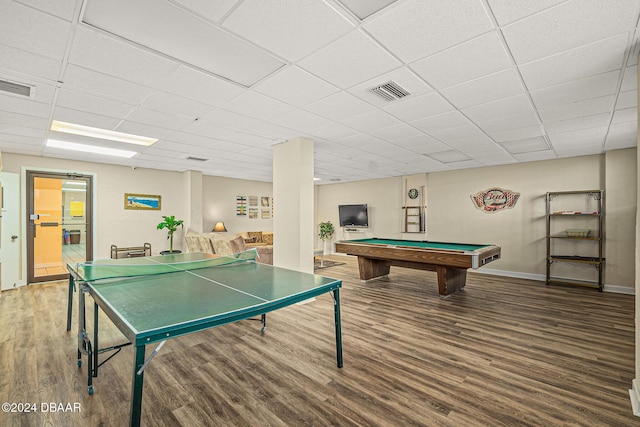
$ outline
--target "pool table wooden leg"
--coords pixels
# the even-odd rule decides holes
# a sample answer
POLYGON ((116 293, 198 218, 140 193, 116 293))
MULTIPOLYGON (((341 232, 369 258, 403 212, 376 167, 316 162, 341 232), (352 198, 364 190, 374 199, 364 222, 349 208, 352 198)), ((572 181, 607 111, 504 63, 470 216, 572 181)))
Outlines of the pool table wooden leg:
POLYGON ((370 280, 379 277, 388 275, 390 270, 390 265, 382 261, 358 256, 359 275, 361 280, 370 280))
POLYGON ((458 291, 464 287, 466 283, 467 270, 463 269, 441 266, 436 266, 436 269, 438 281, 439 295, 444 296, 449 295, 458 291))

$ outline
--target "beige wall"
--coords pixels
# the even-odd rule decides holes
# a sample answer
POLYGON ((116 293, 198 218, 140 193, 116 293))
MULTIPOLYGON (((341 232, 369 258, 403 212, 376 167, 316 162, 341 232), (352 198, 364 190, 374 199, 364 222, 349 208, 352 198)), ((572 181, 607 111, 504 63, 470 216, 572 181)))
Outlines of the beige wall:
MULTIPOLYGON (((503 247, 503 257, 482 270, 542 279, 545 272, 545 211, 544 194, 548 191, 604 188, 606 192, 606 263, 605 283, 609 290, 635 291, 635 238, 633 232, 636 210, 636 148, 609 152, 605 155, 583 157, 427 174, 427 238, 435 240, 496 243, 503 247), (469 195, 494 186, 502 187, 522 193, 515 208, 493 214, 486 214, 473 207, 469 195)), ((182 173, 89 163, 4 153, 4 172, 20 173, 23 166, 35 169, 53 169, 95 173, 97 177, 96 258, 109 257, 109 244, 130 245, 150 242, 155 253, 168 248, 165 232, 155 229, 162 215, 175 215, 180 218, 199 218, 189 211, 199 196, 193 173, 187 177, 182 173), (123 196, 125 192, 162 195, 162 211, 132 211, 123 209, 123 196)), ((371 237, 402 238, 404 177, 324 185, 315 187, 315 247, 322 247, 322 242, 317 238, 319 221, 331 221, 336 227, 335 240, 371 237), (359 232, 346 232, 338 226, 338 204, 365 203, 369 205, 370 227, 359 232)), ((272 196, 272 183, 202 176, 202 229, 208 231, 216 221, 223 220, 230 232, 273 230, 272 220, 236 217, 236 195, 272 196)), ((183 247, 183 233, 179 230, 174 243, 178 249, 183 247)), ((276 199, 275 215, 279 207, 276 199)))
MULTIPOLYGON (((273 231, 272 219, 261 219, 260 213, 258 219, 249 219, 247 215, 240 217, 236 216, 236 199, 237 195, 252 196, 257 196, 260 204, 260 198, 264 196, 272 199, 272 184, 268 182, 255 181, 208 176, 203 176, 203 231, 210 232, 217 221, 223 221, 229 233, 238 233, 244 231, 273 231)), ((258 206, 258 210, 262 210, 262 206, 258 206)))
MULTIPOLYGON (((628 230, 632 229, 635 219, 636 148, 616 151, 601 155, 434 173, 427 174, 427 238, 431 240, 499 244, 502 248, 502 258, 479 271, 507 274, 544 280, 546 250, 545 193, 551 191, 606 189, 606 237, 613 240, 606 243, 607 267, 605 271, 605 283, 611 291, 634 292, 634 267, 629 258, 633 256, 635 240, 628 230), (499 187, 522 193, 515 208, 490 214, 482 212, 473 206, 470 195, 492 187, 499 187)), ((347 233, 338 227, 337 240, 364 237, 401 238, 403 187, 402 177, 361 182, 327 185, 317 187, 316 223, 329 220, 338 225, 337 205, 341 204, 366 203, 370 205, 370 228, 358 233, 347 233)), ((563 274, 594 279, 596 274, 590 267, 580 270, 571 265, 563 274)))
MULTIPOLYGON (((189 209, 186 203, 184 183, 180 173, 138 168, 134 170, 129 167, 100 164, 3 153, 3 161, 4 171, 20 174, 23 166, 33 170, 50 170, 73 171, 80 173, 95 173, 97 202, 95 209, 96 251, 93 258, 108 258, 110 254, 110 245, 126 246, 137 245, 147 242, 151 243, 154 255, 169 248, 166 232, 157 230, 156 225, 162 221, 162 215, 174 215, 178 218, 186 218, 189 209), (161 210, 157 211, 124 210, 124 193, 156 194, 162 196, 161 210)), ((182 230, 178 230, 174 238, 174 249, 181 249, 183 243, 182 230)))

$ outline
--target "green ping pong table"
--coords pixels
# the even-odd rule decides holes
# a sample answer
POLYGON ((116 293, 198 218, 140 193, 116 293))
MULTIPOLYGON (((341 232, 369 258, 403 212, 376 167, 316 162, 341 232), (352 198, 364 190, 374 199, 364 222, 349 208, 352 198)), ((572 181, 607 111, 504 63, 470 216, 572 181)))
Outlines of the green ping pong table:
POLYGON ((201 253, 192 253, 122 259, 108 259, 68 265, 69 283, 67 330, 71 330, 71 314, 74 289, 78 286, 78 366, 82 366, 82 355, 87 355, 87 366, 89 394, 93 394, 92 377, 98 377, 98 354, 113 351, 103 364, 128 344, 134 346, 134 363, 130 409, 130 426, 140 426, 143 390, 143 376, 146 366, 160 349, 166 340, 233 322, 262 316, 264 334, 267 313, 327 293, 333 296, 337 365, 340 369, 343 365, 339 290, 343 283, 339 280, 295 271, 255 262, 256 252, 252 250, 226 257, 216 257, 201 253), (130 342, 102 349, 98 348, 98 314, 100 308, 130 342), (89 294, 94 301, 94 318, 93 339, 86 331, 85 294, 89 294), (149 357, 145 359, 145 346, 159 342, 149 357))

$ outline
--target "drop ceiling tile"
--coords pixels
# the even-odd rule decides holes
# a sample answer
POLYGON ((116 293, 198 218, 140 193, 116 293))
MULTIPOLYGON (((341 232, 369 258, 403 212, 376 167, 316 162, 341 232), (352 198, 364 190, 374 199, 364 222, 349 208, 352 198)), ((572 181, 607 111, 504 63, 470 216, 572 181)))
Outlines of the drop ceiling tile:
POLYGON ((436 132, 442 130, 464 126, 470 125, 471 123, 467 118, 458 111, 451 111, 446 113, 417 120, 410 122, 411 125, 427 133, 436 132))
POLYGON ((620 92, 617 99, 615 107, 617 109, 622 109, 626 108, 637 107, 638 96, 636 90, 632 90, 630 91, 620 92))
POLYGON ((126 80, 87 69, 71 64, 66 67, 63 79, 65 87, 69 86, 87 91, 95 92, 105 96, 118 98, 129 101, 133 103, 138 103, 142 102, 145 96, 152 90, 148 87, 136 84, 126 80))
POLYGON ((428 156, 440 162, 447 163, 466 161, 470 158, 464 154, 459 152, 455 150, 449 150, 444 152, 432 153, 428 156))
POLYGON ((526 94, 522 93, 517 95, 505 98, 499 100, 470 107, 463 109, 462 113, 477 123, 485 122, 491 120, 501 117, 520 114, 533 113, 534 111, 531 102, 526 94))
POLYGON ((57 96, 56 105, 59 107, 64 107, 75 110, 123 119, 133 110, 134 106, 130 104, 125 103, 100 97, 65 89, 60 89, 57 96))
POLYGON ((357 17, 361 20, 363 20, 372 15, 391 4, 397 0, 339 0, 346 7, 357 17))
POLYGON ((638 14, 638 0, 621 0, 614 2, 606 2, 599 0, 584 0, 582 1, 567 1, 555 7, 548 9, 506 26, 502 27, 503 34, 517 63, 522 64, 599 40, 604 39, 625 31, 632 31, 635 27, 638 14))
POLYGON ((412 62, 470 39, 493 29, 493 25, 483 7, 482 2, 471 0, 461 0, 453 2, 446 0, 409 0, 387 10, 365 23, 364 28, 387 48, 406 63, 412 62))
POLYGON ((127 117, 127 121, 144 124, 144 125, 157 127, 163 129, 179 130, 185 127, 191 123, 193 119, 173 114, 168 114, 144 108, 135 108, 127 117))
POLYGON ((240 95, 246 90, 242 87, 213 75, 184 66, 180 66, 158 87, 162 90, 183 97, 189 98, 208 105, 219 106, 240 95))
POLYGON ((545 134, 543 130, 542 126, 538 125, 524 128, 493 132, 487 132, 491 138, 497 142, 503 142, 511 140, 517 140, 531 138, 538 136, 541 136, 545 134))
POLYGON ((614 94, 617 86, 619 73, 615 71, 614 71, 570 82, 559 85, 537 90, 531 92, 532 99, 539 110, 542 110, 556 107, 560 105, 573 103, 603 96, 614 94))
POLYGON ((22 111, 23 105, 42 104, 46 104, 49 108, 55 97, 56 88, 52 84, 44 83, 32 83, 20 78, 5 77, 0 74, 0 79, 19 84, 30 86, 32 87, 31 93, 31 97, 28 98, 20 95, 15 95, 4 91, 0 92, 0 109, 6 107, 8 112, 9 111, 14 108, 22 111))
POLYGON ((20 114, 25 114, 29 116, 39 117, 48 119, 52 108, 50 104, 40 102, 15 96, 10 96, 0 95, 0 112, 8 112, 20 114))
POLYGON ((162 139, 170 136, 174 131, 166 127, 160 127, 126 120, 121 122, 115 130, 121 132, 152 138, 162 139))
POLYGON ((489 102, 516 95, 525 91, 516 72, 512 69, 508 69, 497 73, 442 90, 441 93, 456 106, 461 109, 472 106, 489 102))
POLYGON ((159 53, 191 66, 219 76, 247 87, 251 86, 284 65, 283 61, 238 37, 170 2, 150 0, 139 0, 132 2, 125 0, 111 0, 107 3, 98 1, 87 1, 83 10, 82 22, 159 53))
POLYGON ((430 133, 430 135, 437 139, 450 145, 451 145, 457 141, 464 140, 471 138, 475 138, 480 139, 487 137, 474 125, 470 125, 436 131, 430 133))
POLYGON ((233 111, 237 113, 264 120, 268 120, 274 117, 285 113, 294 109, 294 107, 253 91, 246 91, 237 97, 222 105, 225 109, 233 111))
POLYGON ((536 13, 548 8, 567 0, 532 0, 524 2, 515 2, 512 0, 488 0, 491 9, 499 24, 504 25, 536 13))
POLYGON ((244 130, 260 122, 258 119, 240 114, 220 108, 218 108, 210 112, 203 116, 206 121, 214 125, 239 130, 244 130))
POLYGON ((343 124, 361 131, 365 133, 400 123, 400 121, 394 117, 380 110, 373 110, 341 121, 343 124))
POLYGON ((5 111, 0 114, 0 124, 9 124, 17 126, 39 129, 44 128, 44 129, 48 128, 49 122, 48 118, 32 116, 27 115, 15 112, 5 111))
POLYGON ((47 0, 29 0, 23 2, 34 8, 56 16, 70 22, 73 20, 73 16, 77 1, 75 0, 58 0, 54 2, 47 0))
MULTIPOLYGON (((231 138, 236 132, 235 130, 219 127, 207 122, 206 120, 199 120, 193 122, 181 130, 184 132, 215 139, 217 141, 223 141, 228 139, 226 138, 231 138)), ((175 139, 177 137, 173 136, 171 138, 175 139)))
POLYGON ((637 122, 621 122, 623 123, 612 124, 607 135, 605 146, 606 150, 629 148, 637 146, 637 122))
POLYGON ((435 92, 424 95, 415 97, 409 97, 397 102, 392 103, 383 110, 404 121, 414 121, 423 118, 451 111, 454 109, 442 96, 435 92))
POLYGON ((511 60, 501 41, 494 30, 473 39, 418 61, 411 64, 411 68, 431 85, 437 89, 441 89, 497 72, 511 67, 511 60))
POLYGON ((254 86, 254 90, 268 96, 283 102, 299 107, 306 105, 337 92, 338 88, 312 75, 298 67, 292 66, 283 69, 254 86))
MULTIPOLYGON (((577 130, 573 131, 549 134, 549 138, 555 150, 559 150, 568 147, 574 147, 584 145, 592 145, 603 144, 607 130, 607 126, 600 127, 597 127, 577 130)), ((595 152, 591 152, 590 154, 598 154, 599 151, 595 152)))
POLYGON ((627 43, 628 35, 624 34, 583 46, 522 65, 519 68, 525 83, 530 91, 604 73, 610 71, 621 69, 627 43))
POLYGON ((514 154, 513 156, 516 160, 523 163, 526 162, 530 162, 548 160, 552 160, 557 158, 556 154, 551 150, 542 150, 544 151, 530 152, 532 153, 514 154))
POLYGON ((270 123, 261 121, 257 123, 248 127, 245 131, 261 136, 270 138, 276 141, 280 142, 284 142, 300 135, 299 131, 288 128, 270 123))
POLYGON ((161 112, 174 114, 192 119, 202 117, 206 115, 215 108, 210 105, 204 104, 195 100, 190 99, 169 93, 158 90, 154 90, 148 95, 142 104, 143 107, 161 112))
POLYGON ((291 61, 296 61, 322 47, 355 27, 327 3, 314 0, 284 0, 278 1, 248 0, 243 2, 223 21, 223 26, 258 45, 262 46, 291 61))
POLYGON ((342 125, 338 123, 330 123, 319 127, 310 129, 309 133, 317 137, 324 139, 330 140, 334 140, 352 136, 360 132, 349 127, 342 125))
POLYGON ((219 22, 240 0, 218 0, 214 1, 206 0, 175 0, 175 2, 196 13, 213 22, 219 22))
POLYGON ((18 136, 31 138, 42 139, 46 136, 47 130, 47 125, 39 127, 41 128, 28 127, 11 124, 4 123, 0 123, 0 133, 5 134, 9 134, 18 136))
MULTIPOLYGON (((549 123, 557 121, 561 121, 579 117, 595 115, 601 113, 609 113, 613 107, 615 99, 613 95, 607 95, 601 97, 593 98, 575 102, 557 104, 549 104, 553 107, 538 110, 540 116, 544 123, 549 123)), ((632 95, 637 98, 635 90, 632 95)))
POLYGON ((433 138, 427 135, 420 135, 416 136, 394 141, 394 144, 416 153, 425 154, 441 152, 449 150, 451 148, 444 143, 433 138))
POLYGON ((549 150, 549 146, 544 138, 540 136, 540 137, 529 138, 520 140, 516 140, 506 141, 499 144, 506 149, 510 154, 523 154, 532 152, 545 151, 549 150))
POLYGON ((354 116, 360 114, 372 111, 375 107, 355 97, 347 92, 341 91, 308 105, 304 107, 305 110, 333 120, 340 121, 354 116))
POLYGON ((589 116, 585 116, 559 121, 555 121, 544 124, 547 133, 554 134, 563 132, 576 131, 581 129, 608 126, 610 118, 610 113, 603 113, 589 116))
POLYGON ((307 132, 312 129, 329 124, 331 122, 324 118, 300 109, 296 109, 275 117, 270 120, 272 123, 292 129, 307 132))
POLYGON ((0 38, 2 44, 21 49, 47 57, 59 60, 63 58, 69 32, 71 27, 69 22, 12 1, 2 1, 0 5, 0 38))
POLYGON ((402 67, 387 73, 376 77, 363 83, 350 88, 348 91, 359 98, 373 105, 380 107, 384 107, 390 105, 389 101, 373 93, 372 89, 392 81, 408 92, 412 96, 418 96, 427 93, 433 92, 433 89, 421 79, 412 71, 406 67, 402 67))
POLYGON ((615 110, 611 122, 614 124, 626 122, 637 121, 638 119, 638 111, 637 107, 635 108, 629 108, 625 109, 615 110))
POLYGON ((0 70, 9 70, 22 76, 32 76, 46 79, 50 81, 57 81, 61 65, 60 60, 47 57, 23 50, 0 44, 0 70))
POLYGON ((176 65, 171 61, 128 43, 100 33, 95 30, 79 25, 76 31, 69 58, 69 63, 134 82, 146 86, 153 87, 175 69, 176 65))
POLYGON ((603 151, 603 142, 595 142, 593 143, 584 143, 580 145, 562 145, 554 148, 556 152, 560 158, 565 157, 575 157, 588 155, 601 154, 603 151))
POLYGON ((371 135, 381 139, 389 142, 393 142, 396 140, 420 135, 423 133, 414 127, 404 123, 403 123, 367 132, 371 135))
POLYGON ((496 119, 483 122, 478 124, 481 129, 490 134, 505 131, 530 127, 532 127, 540 124, 537 116, 532 110, 525 113, 508 116, 504 116, 496 119))
POLYGON ((637 89, 638 70, 637 65, 632 65, 634 66, 629 66, 625 68, 624 75, 622 83, 620 90, 623 91, 628 91, 637 89))
POLYGON ((341 88, 345 89, 398 67, 402 64, 362 32, 358 30, 350 33, 307 57, 299 62, 299 66, 341 88))

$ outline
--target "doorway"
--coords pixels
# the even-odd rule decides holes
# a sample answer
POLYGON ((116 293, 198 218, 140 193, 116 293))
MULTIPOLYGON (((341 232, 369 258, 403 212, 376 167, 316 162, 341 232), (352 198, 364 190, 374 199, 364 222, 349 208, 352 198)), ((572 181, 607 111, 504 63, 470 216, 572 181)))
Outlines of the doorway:
POLYGON ((27 269, 28 283, 34 283, 66 279, 68 275, 66 264, 92 260, 92 217, 92 176, 73 173, 63 173, 27 171, 26 175, 27 203, 26 211, 27 235, 27 269))

